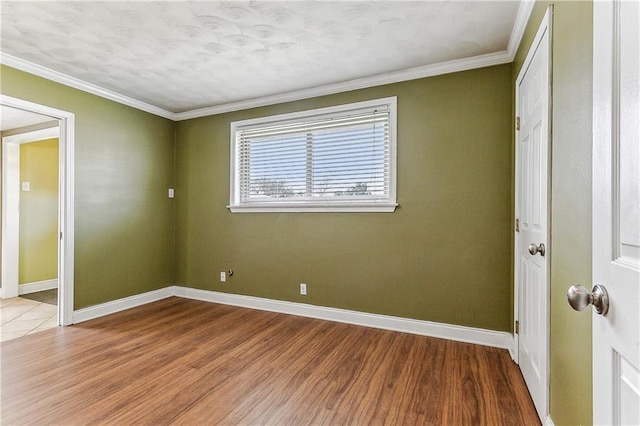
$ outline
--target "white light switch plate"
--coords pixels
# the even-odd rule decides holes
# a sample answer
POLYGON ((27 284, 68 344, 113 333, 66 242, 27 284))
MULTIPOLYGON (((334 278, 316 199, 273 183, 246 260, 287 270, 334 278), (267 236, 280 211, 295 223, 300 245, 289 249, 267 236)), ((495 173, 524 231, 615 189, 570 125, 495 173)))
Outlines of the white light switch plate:
POLYGON ((24 181, 22 183, 22 191, 26 192, 30 191, 30 182, 24 181))

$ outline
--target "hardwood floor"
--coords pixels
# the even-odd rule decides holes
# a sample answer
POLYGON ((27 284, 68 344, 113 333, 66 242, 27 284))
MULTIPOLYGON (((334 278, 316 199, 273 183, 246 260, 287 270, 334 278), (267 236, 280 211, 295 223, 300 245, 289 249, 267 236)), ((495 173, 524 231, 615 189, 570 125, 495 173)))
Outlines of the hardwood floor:
POLYGON ((381 425, 448 424, 452 425, 507 424, 519 425, 540 424, 519 370, 504 350, 420 336, 177 298, 169 298, 161 301, 70 327, 60 327, 1 344, 1 424, 192 424, 381 425))

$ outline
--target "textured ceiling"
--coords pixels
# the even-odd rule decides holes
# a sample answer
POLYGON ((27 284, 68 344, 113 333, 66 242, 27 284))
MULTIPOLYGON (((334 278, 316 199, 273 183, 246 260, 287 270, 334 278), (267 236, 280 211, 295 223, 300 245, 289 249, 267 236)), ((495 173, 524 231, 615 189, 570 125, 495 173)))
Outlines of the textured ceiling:
POLYGON ((172 112, 180 112, 331 84, 506 50, 518 12, 519 1, 402 1, 312 2, 308 1, 150 2, 117 1, 113 2, 27 2, 2 0, 0 7, 2 52, 172 112))

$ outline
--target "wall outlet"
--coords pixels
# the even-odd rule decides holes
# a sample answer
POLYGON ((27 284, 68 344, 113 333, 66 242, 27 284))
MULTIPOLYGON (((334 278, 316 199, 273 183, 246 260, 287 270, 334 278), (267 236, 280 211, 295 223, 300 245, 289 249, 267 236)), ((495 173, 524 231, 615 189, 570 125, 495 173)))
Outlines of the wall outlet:
POLYGON ((301 283, 300 286, 300 294, 303 295, 307 295, 307 285, 305 283, 301 283))
POLYGON ((220 271, 220 282, 226 282, 226 272, 222 271, 221 273, 220 271))
POLYGON ((21 183, 21 187, 22 191, 26 192, 30 191, 30 182, 26 181, 24 181, 21 183))
POLYGON ((169 188, 168 191, 168 197, 170 198, 174 198, 174 190, 173 188, 169 188))

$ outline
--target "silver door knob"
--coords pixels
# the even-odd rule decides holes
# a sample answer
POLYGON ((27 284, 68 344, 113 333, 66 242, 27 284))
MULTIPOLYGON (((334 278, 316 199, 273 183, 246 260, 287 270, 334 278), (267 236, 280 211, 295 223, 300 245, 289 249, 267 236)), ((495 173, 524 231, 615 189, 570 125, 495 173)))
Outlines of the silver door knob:
POLYGON ((576 285, 572 286, 568 289, 567 296, 568 301, 572 308, 578 311, 584 310, 588 305, 592 304, 595 312, 603 316, 607 314, 609 306, 609 299, 607 289, 602 285, 598 284, 593 287, 591 294, 586 288, 581 285, 576 285))
POLYGON ((528 246, 528 250, 531 255, 535 255, 540 252, 540 255, 544 257, 546 251, 545 246, 542 242, 539 246, 534 243, 532 243, 528 246))

